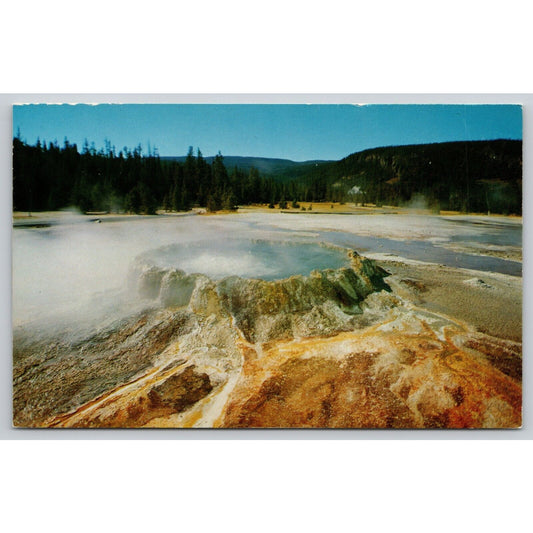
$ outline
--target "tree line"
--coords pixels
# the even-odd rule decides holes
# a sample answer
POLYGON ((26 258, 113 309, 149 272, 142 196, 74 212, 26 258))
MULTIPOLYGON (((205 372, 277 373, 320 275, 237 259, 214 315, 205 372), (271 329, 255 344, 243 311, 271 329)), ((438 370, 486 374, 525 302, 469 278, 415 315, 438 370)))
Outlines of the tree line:
POLYGON ((81 150, 66 139, 61 147, 57 142, 28 144, 17 134, 13 142, 13 209, 23 211, 54 210, 72 206, 84 212, 100 211, 154 214, 159 209, 170 211, 186 211, 195 206, 206 207, 209 211, 232 210, 238 205, 267 204, 272 208, 294 206, 301 202, 353 202, 362 204, 402 206, 422 197, 427 206, 435 210, 453 210, 465 212, 522 213, 522 141, 503 140, 458 142, 378 148, 352 154, 340 161, 294 165, 271 175, 262 175, 252 166, 247 172, 235 167, 228 170, 220 153, 208 162, 198 148, 195 153, 191 146, 184 161, 160 159, 156 148, 144 153, 140 144, 132 150, 125 147, 118 152, 108 140, 100 151, 86 141, 81 150))
POLYGON ((55 210, 67 207, 75 207, 84 212, 123 212, 153 214, 160 208, 169 211, 187 211, 196 206, 204 207, 211 211, 232 210, 237 206, 258 203, 274 205, 295 199, 300 194, 296 183, 282 183, 272 177, 264 177, 253 167, 246 173, 235 167, 228 172, 220 152, 209 164, 198 148, 196 154, 191 146, 183 162, 161 160, 156 149, 149 148, 144 154, 141 144, 132 150, 125 147, 119 151, 106 140, 104 148, 98 150, 86 141, 81 150, 66 139, 61 147, 56 141, 47 143, 39 140, 33 145, 28 144, 17 135, 13 142, 13 209, 20 211, 38 211, 55 210))

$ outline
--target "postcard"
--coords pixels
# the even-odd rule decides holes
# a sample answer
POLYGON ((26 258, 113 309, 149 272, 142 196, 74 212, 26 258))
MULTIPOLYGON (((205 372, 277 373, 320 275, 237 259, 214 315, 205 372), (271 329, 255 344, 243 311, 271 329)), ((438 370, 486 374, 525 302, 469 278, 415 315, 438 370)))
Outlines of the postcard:
POLYGON ((13 105, 13 426, 23 428, 394 428, 403 429, 520 428, 522 423, 522 109, 520 105, 368 104, 29 104, 13 105))

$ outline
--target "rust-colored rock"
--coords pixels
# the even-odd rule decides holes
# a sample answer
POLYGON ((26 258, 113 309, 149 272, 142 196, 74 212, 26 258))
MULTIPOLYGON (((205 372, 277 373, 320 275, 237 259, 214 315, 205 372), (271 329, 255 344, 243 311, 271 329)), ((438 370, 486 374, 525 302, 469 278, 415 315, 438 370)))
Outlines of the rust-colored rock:
MULTIPOLYGON (((372 428, 515 428, 521 426, 522 386, 521 343, 491 336, 428 305, 421 299, 436 290, 428 281, 405 275, 383 281, 388 274, 372 261, 353 253, 351 268, 323 271, 276 281, 249 280, 233 277, 216 282, 206 276, 136 264, 130 281, 154 307, 110 328, 73 341, 66 338, 32 341, 31 332, 18 332, 14 340, 14 424, 21 427, 175 427, 372 428)), ((463 291, 476 291, 477 299, 492 298, 499 280, 491 280, 491 291, 458 281, 463 291)))
POLYGON ((167 379, 161 384, 154 387, 148 392, 148 397, 153 408, 159 408, 163 407, 168 408, 177 413, 192 405, 209 394, 213 388, 210 381, 209 376, 205 373, 196 373, 193 366, 187 368, 178 375, 173 375, 167 379))
POLYGON ((335 337, 273 344, 260 358, 249 354, 243 369, 243 376, 226 407, 220 427, 271 427, 446 428, 519 427, 521 423, 521 386, 519 382, 499 370, 480 352, 462 350, 463 334, 455 337, 450 327, 449 338, 442 340, 424 323, 419 321, 424 333, 383 331, 376 328, 360 333, 342 333, 335 337))

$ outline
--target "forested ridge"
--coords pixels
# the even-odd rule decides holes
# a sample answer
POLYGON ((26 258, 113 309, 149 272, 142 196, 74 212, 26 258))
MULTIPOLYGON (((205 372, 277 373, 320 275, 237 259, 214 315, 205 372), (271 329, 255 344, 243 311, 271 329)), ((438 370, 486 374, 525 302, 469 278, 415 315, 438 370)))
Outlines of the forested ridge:
POLYGON ((349 200, 364 203, 398 206, 408 203, 415 198, 423 198, 428 207, 469 212, 522 213, 522 142, 515 140, 492 140, 488 141, 468 141, 375 148, 352 154, 339 161, 300 168, 301 177, 295 177, 306 185, 313 198, 342 201, 349 200))
POLYGON ((81 150, 65 138, 63 145, 38 141, 30 146, 17 135, 13 142, 13 209, 23 211, 54 210, 67 207, 78 207, 82 212, 105 211, 153 214, 159 209, 170 211, 186 211, 196 205, 215 211, 255 203, 284 207, 287 202, 307 201, 314 202, 326 201, 353 202, 364 204, 401 206, 420 198, 433 210, 447 209, 467 212, 522 213, 522 142, 505 140, 457 142, 376 148, 352 154, 339 161, 298 163, 290 162, 284 168, 281 160, 275 160, 274 172, 262 175, 254 165, 244 169, 234 166, 228 170, 221 154, 205 159, 200 150, 190 147, 186 158, 161 158, 154 148, 144 154, 141 145, 132 150, 125 147, 119 152, 107 140, 103 149, 98 150, 86 141, 81 150))

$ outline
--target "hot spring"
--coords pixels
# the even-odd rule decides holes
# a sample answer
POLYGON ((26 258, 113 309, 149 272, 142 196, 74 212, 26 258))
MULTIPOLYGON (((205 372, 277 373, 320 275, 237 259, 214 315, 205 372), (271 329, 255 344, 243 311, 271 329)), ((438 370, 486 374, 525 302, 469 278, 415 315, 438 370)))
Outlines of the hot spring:
POLYGON ((287 278, 294 275, 309 275, 313 270, 336 269, 349 266, 350 262, 347 250, 327 244, 314 242, 289 242, 265 240, 255 240, 227 239, 214 242, 210 241, 168 245, 142 253, 137 259, 146 264, 163 269, 180 269, 189 274, 197 273, 204 274, 215 280, 231 276, 262 279, 268 281, 287 278))

